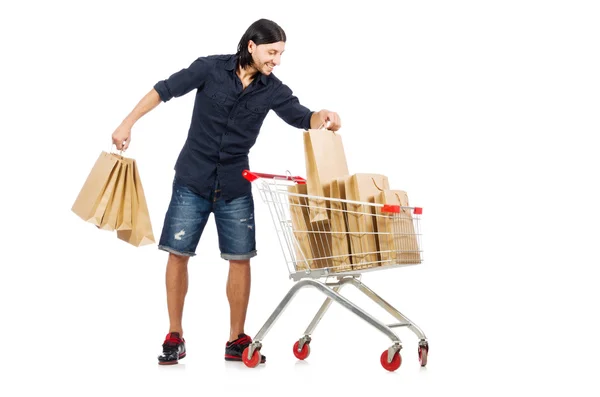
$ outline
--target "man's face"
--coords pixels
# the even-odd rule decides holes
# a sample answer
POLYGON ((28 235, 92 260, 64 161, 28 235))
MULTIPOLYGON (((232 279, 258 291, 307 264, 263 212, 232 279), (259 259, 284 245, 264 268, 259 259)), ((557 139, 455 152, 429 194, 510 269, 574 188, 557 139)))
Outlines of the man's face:
POLYGON ((259 72, 265 75, 268 75, 272 72, 274 67, 280 64, 281 60, 281 56, 285 49, 285 42, 281 41, 275 43, 256 45, 253 41, 249 41, 249 48, 253 61, 253 65, 257 70, 259 72))

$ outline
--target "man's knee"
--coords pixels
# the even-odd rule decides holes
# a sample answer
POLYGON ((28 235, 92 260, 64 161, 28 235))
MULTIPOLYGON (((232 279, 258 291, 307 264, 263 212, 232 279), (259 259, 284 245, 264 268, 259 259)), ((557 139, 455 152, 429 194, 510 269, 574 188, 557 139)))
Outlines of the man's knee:
POLYGON ((186 255, 181 255, 173 253, 169 253, 168 264, 171 264, 177 266, 183 266, 187 265, 188 262, 190 257, 186 255))
POLYGON ((250 264, 250 259, 245 259, 241 260, 229 260, 231 266, 249 266, 250 264))

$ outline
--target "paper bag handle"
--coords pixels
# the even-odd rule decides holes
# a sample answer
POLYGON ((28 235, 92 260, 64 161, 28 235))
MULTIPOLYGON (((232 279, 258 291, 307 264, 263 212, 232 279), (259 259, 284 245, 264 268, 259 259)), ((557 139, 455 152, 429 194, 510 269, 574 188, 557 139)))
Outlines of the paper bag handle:
POLYGON ((374 178, 372 176, 371 180, 372 178, 373 183, 375 186, 379 191, 383 191, 385 189, 381 189, 377 184, 374 178))
POLYGON ((328 126, 329 128, 330 122, 331 124, 330 120, 327 120, 321 124, 317 129, 327 129, 328 126))
MULTIPOLYGON (((397 198, 400 205, 401 210, 406 211, 404 212, 409 213, 409 211, 407 211, 403 210, 401 206, 402 206, 402 201, 398 193, 394 193, 397 198)), ((407 204, 408 206, 408 203, 407 204)))
POLYGON ((394 193, 397 198, 399 203, 402 203, 402 201, 398 193, 394 193))
MULTIPOLYGON (((115 147, 115 145, 111 143, 110 148, 108 151, 109 154, 112 154, 113 152, 113 147, 115 147)), ((119 156, 123 157, 122 156, 123 152, 122 148, 119 152, 119 156)))

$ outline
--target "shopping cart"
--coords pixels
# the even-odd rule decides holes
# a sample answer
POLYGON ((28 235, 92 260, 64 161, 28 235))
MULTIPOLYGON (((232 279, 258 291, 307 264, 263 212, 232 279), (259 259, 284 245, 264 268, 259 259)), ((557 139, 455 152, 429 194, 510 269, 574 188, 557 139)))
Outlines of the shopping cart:
POLYGON ((421 366, 426 366, 429 349, 427 338, 419 327, 360 281, 362 273, 418 264, 423 261, 420 228, 421 208, 353 201, 342 199, 310 196, 306 194, 306 181, 301 177, 257 173, 246 170, 242 175, 257 187, 262 199, 268 206, 291 278, 295 283, 256 335, 252 343, 244 350, 242 359, 247 367, 255 367, 259 364, 263 339, 298 291, 305 287, 314 287, 327 297, 302 336, 293 346, 293 354, 302 361, 309 356, 311 336, 316 327, 334 301, 358 316, 390 338, 393 344, 381 354, 380 363, 386 370, 394 371, 400 367, 402 343, 391 328, 408 327, 419 338, 418 355, 421 366), (386 325, 340 294, 340 290, 347 285, 354 286, 392 315, 399 323, 386 325), (311 221, 311 214, 316 209, 327 213, 327 220, 311 221))

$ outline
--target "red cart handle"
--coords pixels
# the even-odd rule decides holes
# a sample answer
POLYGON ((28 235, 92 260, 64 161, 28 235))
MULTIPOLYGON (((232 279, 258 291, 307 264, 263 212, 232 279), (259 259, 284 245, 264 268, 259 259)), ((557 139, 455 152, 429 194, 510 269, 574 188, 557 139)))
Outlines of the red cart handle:
POLYGON ((242 176, 249 181, 253 182, 257 179, 261 178, 272 179, 283 179, 287 180, 292 181, 298 184, 306 184, 306 180, 299 176, 279 175, 262 173, 252 172, 248 170, 244 170, 242 173, 242 176))
MULTIPOLYGON (((260 178, 273 179, 282 179, 292 181, 298 184, 306 184, 306 180, 303 178, 298 176, 280 175, 252 172, 248 170, 244 170, 242 173, 243 177, 249 181, 252 182, 260 178)), ((382 209, 382 212, 393 213, 399 213, 401 208, 400 206, 396 205, 389 205, 385 204, 382 209)), ((422 207, 413 207, 413 213, 418 215, 422 214, 422 207)))
MULTIPOLYGON (((382 212, 387 213, 400 213, 401 207, 398 205, 392 205, 384 204, 382 208, 382 212)), ((414 207, 412 212, 416 215, 421 215, 423 210, 422 207, 414 207)))

